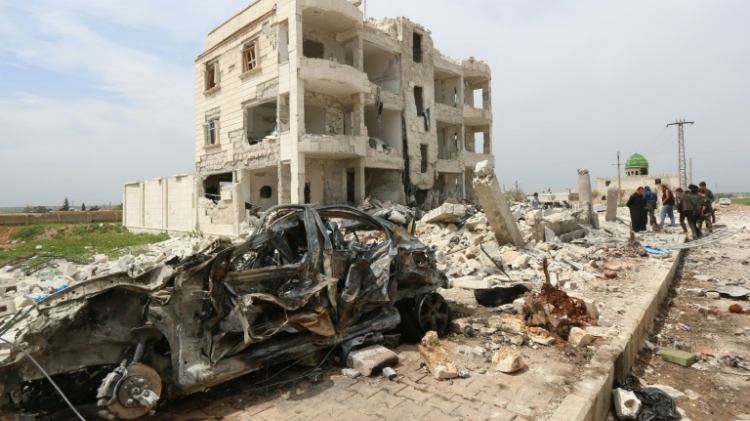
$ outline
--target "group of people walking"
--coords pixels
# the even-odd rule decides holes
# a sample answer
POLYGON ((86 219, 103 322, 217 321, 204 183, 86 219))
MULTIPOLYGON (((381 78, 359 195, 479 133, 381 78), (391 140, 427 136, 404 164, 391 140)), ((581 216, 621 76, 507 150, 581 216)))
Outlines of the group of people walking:
POLYGON ((660 224, 657 223, 655 214, 658 200, 657 194, 651 190, 649 186, 638 188, 636 192, 631 195, 627 203, 630 210, 632 228, 634 232, 646 231, 648 222, 656 232, 664 226, 666 218, 670 217, 671 227, 675 227, 675 209, 679 214, 680 224, 685 234, 690 230, 694 239, 703 237, 702 229, 704 222, 709 233, 713 233, 713 224, 715 223, 714 194, 707 186, 705 182, 701 182, 698 186, 692 184, 685 190, 678 188, 673 192, 665 185, 661 185, 661 206, 660 224))

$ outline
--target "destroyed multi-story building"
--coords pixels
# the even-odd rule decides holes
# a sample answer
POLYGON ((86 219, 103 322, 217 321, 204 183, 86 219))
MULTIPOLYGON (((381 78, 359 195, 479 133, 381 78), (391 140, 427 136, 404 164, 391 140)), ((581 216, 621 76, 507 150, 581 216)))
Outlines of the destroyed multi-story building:
POLYGON ((287 203, 358 204, 367 197, 398 203, 414 203, 430 209, 449 199, 475 199, 472 183, 474 165, 492 158, 491 72, 487 64, 474 59, 452 60, 435 49, 430 31, 406 18, 365 20, 358 3, 345 0, 258 0, 207 34, 206 50, 196 58, 195 156, 196 174, 125 185, 125 225, 132 228, 177 231, 200 230, 207 233, 237 234, 249 211, 287 203))

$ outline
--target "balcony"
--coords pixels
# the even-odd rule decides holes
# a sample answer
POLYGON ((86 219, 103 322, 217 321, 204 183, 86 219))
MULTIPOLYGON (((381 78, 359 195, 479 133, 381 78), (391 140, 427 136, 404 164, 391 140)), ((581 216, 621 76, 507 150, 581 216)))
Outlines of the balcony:
POLYGON ((465 105, 463 111, 464 124, 473 126, 484 125, 491 123, 492 119, 492 115, 490 111, 485 109, 480 109, 472 107, 474 106, 465 105))
POLYGON ((366 74, 350 66, 332 61, 323 59, 301 57, 298 61, 298 77, 306 81, 306 87, 313 91, 320 92, 325 92, 330 95, 341 97, 362 93, 368 93, 372 92, 372 85, 368 80, 366 74))
POLYGON ((461 108, 441 103, 436 102, 434 108, 433 116, 435 120, 455 124, 460 124, 462 121, 462 113, 461 108))
POLYGON ((300 137, 298 144, 298 151, 306 153, 307 155, 325 157, 348 158, 363 157, 367 156, 368 140, 367 136, 343 135, 326 135, 306 134, 300 137))
POLYGON ((298 0, 297 4, 302 11, 303 25, 327 32, 336 33, 341 33, 362 25, 363 21, 363 15, 362 11, 351 3, 345 0, 298 0))

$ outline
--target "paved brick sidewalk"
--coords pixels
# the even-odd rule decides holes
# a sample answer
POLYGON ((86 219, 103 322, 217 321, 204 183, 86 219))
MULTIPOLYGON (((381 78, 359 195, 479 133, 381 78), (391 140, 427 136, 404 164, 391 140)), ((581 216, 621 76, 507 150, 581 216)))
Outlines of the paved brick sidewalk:
MULTIPOLYGON (((550 372, 549 366, 526 370, 515 376, 510 376, 499 373, 475 374, 471 378, 448 381, 438 381, 421 368, 418 354, 414 346, 401 346, 398 351, 401 360, 397 369, 399 376, 394 382, 381 377, 350 379, 339 374, 339 369, 331 369, 318 384, 304 379, 289 383, 278 390, 265 393, 251 390, 249 386, 258 379, 240 379, 205 394, 196 395, 161 406, 151 420, 168 421, 193 421, 210 419, 228 421, 326 421, 331 420, 364 421, 392 420, 405 421, 481 420, 514 421, 534 420, 561 399, 561 388, 544 381, 546 376, 561 385, 564 376, 550 372)), ((288 377, 298 376, 305 370, 299 370, 295 373, 288 373, 288 377)), ((549 352, 556 353, 560 352, 550 347, 549 352)), ((451 348, 456 344, 445 343, 451 348)))

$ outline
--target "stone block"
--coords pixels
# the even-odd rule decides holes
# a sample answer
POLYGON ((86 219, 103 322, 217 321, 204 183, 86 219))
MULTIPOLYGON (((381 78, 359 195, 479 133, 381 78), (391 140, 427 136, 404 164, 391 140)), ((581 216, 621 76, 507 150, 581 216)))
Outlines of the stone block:
POLYGON ((464 334, 467 328, 471 327, 472 325, 470 320, 466 318, 461 318, 452 320, 451 325, 453 332, 459 334, 464 334))
POLYGON ((448 203, 444 203, 443 205, 425 214, 421 220, 422 223, 456 223, 461 221, 466 214, 466 208, 462 205, 448 203))
POLYGON ((521 354, 519 351, 513 350, 508 348, 504 348, 494 353, 492 360, 493 365, 495 366, 495 370, 505 373, 513 373, 525 367, 525 363, 521 354))
POLYGON ((569 333, 568 341, 571 345, 575 347, 580 348, 590 345, 593 341, 593 337, 589 334, 583 329, 576 327, 572 327, 569 333))
POLYGON ((519 318, 511 316, 499 316, 495 315, 488 318, 487 321, 487 326, 490 327, 495 328, 501 331, 511 333, 517 334, 521 334, 523 330, 524 325, 523 321, 519 318))
POLYGON ((491 288, 494 283, 491 279, 486 278, 482 279, 472 276, 467 276, 453 279, 452 284, 453 288, 459 288, 475 290, 476 289, 486 289, 491 288))
POLYGON ((719 299, 721 298, 720 293, 716 292, 706 292, 706 297, 710 299, 719 299))
POLYGON ((675 349, 667 349, 663 350, 661 355, 664 360, 678 364, 683 366, 688 367, 695 363, 697 360, 697 356, 695 353, 683 351, 675 349))
POLYGON ((347 366, 355 369, 365 376, 369 376, 381 370, 385 367, 390 367, 395 366, 398 362, 398 356, 392 351, 380 345, 375 345, 357 350, 350 352, 347 358, 347 366))
POLYGON ((483 216, 476 216, 467 220, 465 224, 466 229, 472 231, 481 230, 485 230, 487 227, 487 218, 483 216))
POLYGON ((441 347, 436 332, 430 331, 424 336, 420 345, 417 346, 421 357, 431 374, 438 379, 448 379, 458 377, 458 371, 447 351, 441 347))
POLYGON ((607 207, 605 216, 605 220, 609 222, 616 222, 617 214, 617 210, 619 202, 620 191, 616 185, 610 185, 607 191, 607 207))
POLYGON ((612 391, 615 409, 618 417, 621 420, 637 420, 641 406, 641 402, 633 392, 617 388, 612 391))

